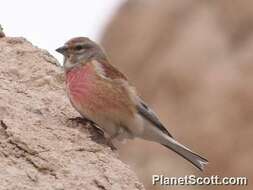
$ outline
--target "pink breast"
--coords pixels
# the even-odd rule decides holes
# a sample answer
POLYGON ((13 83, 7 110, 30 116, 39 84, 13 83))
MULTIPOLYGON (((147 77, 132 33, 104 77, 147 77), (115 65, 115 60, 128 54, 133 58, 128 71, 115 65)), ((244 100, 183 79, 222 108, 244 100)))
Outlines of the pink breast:
POLYGON ((90 97, 92 84, 93 77, 92 73, 93 71, 91 66, 87 65, 88 66, 84 66, 81 68, 75 68, 68 72, 66 77, 67 77, 66 83, 67 89, 68 94, 70 99, 72 103, 75 107, 79 107, 80 104, 85 104, 86 100, 87 102, 88 100, 89 95, 90 97))

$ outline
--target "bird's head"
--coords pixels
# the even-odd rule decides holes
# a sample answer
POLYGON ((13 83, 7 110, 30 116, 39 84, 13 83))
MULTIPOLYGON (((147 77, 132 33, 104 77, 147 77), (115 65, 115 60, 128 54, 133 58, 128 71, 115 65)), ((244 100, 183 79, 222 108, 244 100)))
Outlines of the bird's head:
POLYGON ((104 52, 100 46, 88 38, 86 37, 77 37, 71 39, 64 44, 64 46, 57 48, 56 51, 64 56, 64 67, 67 71, 68 70, 76 66, 79 66, 80 64, 84 64, 88 61, 93 58, 98 59, 104 59, 106 56, 104 52))

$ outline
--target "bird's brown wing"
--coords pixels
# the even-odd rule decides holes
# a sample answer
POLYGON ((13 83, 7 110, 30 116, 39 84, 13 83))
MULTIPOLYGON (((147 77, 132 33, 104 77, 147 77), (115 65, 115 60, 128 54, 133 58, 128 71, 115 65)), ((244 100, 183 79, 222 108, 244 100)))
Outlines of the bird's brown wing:
POLYGON ((139 114, 152 124, 164 133, 173 138, 172 136, 159 120, 155 113, 141 100, 140 99, 140 103, 137 105, 137 109, 139 113, 139 114))
MULTIPOLYGON (((140 99, 137 99, 139 100, 132 102, 136 104, 137 104, 136 107, 137 110, 142 117, 148 121, 155 127, 156 127, 164 133, 169 136, 172 137, 172 136, 159 120, 155 113, 140 99)), ((127 81, 127 78, 119 71, 105 60, 99 60, 99 62, 103 68, 104 73, 105 77, 106 77, 114 81, 116 79, 122 79, 122 81, 127 81)), ((125 95, 128 94, 129 98, 128 99, 127 97, 128 101, 131 101, 132 98, 129 97, 131 97, 135 96, 134 90, 130 90, 130 89, 134 89, 129 85, 128 87, 130 88, 126 88, 125 83, 121 83, 125 85, 119 85, 122 87, 129 93, 125 93, 125 95)))
POLYGON ((99 60, 98 62, 101 64, 105 73, 105 77, 107 77, 111 79, 122 79, 127 80, 126 76, 118 70, 112 65, 107 62, 107 60, 99 60))

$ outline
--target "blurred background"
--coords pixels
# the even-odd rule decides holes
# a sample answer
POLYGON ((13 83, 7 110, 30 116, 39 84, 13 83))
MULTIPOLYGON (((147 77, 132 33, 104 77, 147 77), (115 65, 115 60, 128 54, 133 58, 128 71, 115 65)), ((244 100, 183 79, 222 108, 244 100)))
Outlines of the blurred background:
POLYGON ((102 38, 102 43, 114 64, 127 74, 132 83, 136 85, 141 95, 158 114, 163 122, 175 137, 180 141, 207 158, 211 162, 203 173, 199 172, 188 163, 175 154, 156 144, 141 141, 129 142, 121 148, 121 155, 125 162, 130 163, 147 189, 160 189, 160 186, 151 186, 151 174, 162 174, 166 176, 182 176, 191 174, 207 176, 213 175, 226 176, 248 176, 249 183, 247 187, 233 186, 210 187, 206 186, 186 187, 171 187, 167 189, 252 189, 253 169, 252 159, 253 155, 253 26, 253 1, 249 0, 242 1, 238 0, 198 0, 181 1, 175 0, 160 0, 152 1, 137 0, 125 2, 106 28, 102 38))
POLYGON ((248 186, 241 187, 237 186, 169 186, 170 189, 252 189, 253 169, 252 161, 253 155, 253 26, 253 1, 249 0, 242 1, 238 0, 190 0, 186 1, 170 0, 128 0, 122 1, 112 0, 102 1, 96 0, 83 2, 79 1, 75 4, 66 4, 60 1, 56 1, 47 9, 41 17, 40 23, 36 22, 36 12, 32 22, 23 21, 17 22, 16 12, 9 15, 18 27, 17 31, 13 30, 13 24, 8 19, 0 21, 8 35, 22 35, 41 47, 51 50, 61 44, 71 37, 78 35, 84 35, 101 42, 108 53, 112 63, 127 75, 132 84, 136 85, 141 96, 155 110, 174 137, 195 151, 209 159, 210 163, 203 173, 199 172, 183 159, 159 145, 139 140, 130 141, 120 147, 120 155, 123 161, 129 164, 148 190, 157 190, 163 188, 159 186, 151 186, 151 174, 159 174, 167 176, 183 176, 193 174, 200 176, 209 176, 213 175, 226 176, 248 176, 248 186), (34 23, 38 24, 34 27, 28 25, 34 23), (43 25, 38 30, 37 25, 43 25))

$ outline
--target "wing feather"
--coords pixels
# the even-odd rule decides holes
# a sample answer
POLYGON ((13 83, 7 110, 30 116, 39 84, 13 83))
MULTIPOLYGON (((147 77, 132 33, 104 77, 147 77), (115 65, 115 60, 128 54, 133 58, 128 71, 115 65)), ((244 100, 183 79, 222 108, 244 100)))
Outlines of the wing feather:
POLYGON ((141 99, 137 98, 139 100, 135 101, 137 99, 132 96, 138 97, 137 96, 134 92, 134 90, 132 91, 129 90, 132 89, 130 85, 128 84, 127 79, 123 74, 114 67, 111 65, 106 62, 108 61, 102 61, 100 60, 99 62, 95 62, 95 64, 99 67, 97 68, 102 68, 102 72, 99 74, 111 81, 117 81, 118 84, 119 80, 121 85, 127 91, 125 92, 129 92, 129 97, 136 105, 137 103, 136 108, 140 115, 145 119, 164 133, 169 136, 172 137, 172 136, 159 120, 155 113, 144 103, 141 99), (128 88, 126 86, 127 84, 128 88))
POLYGON ((173 138, 172 136, 164 126, 159 120, 155 113, 141 100, 140 99, 140 104, 137 105, 137 109, 140 115, 143 117, 152 124, 164 133, 173 138))

